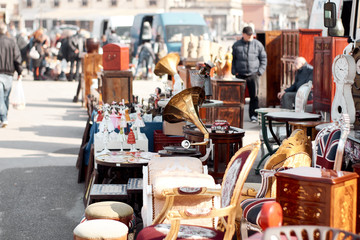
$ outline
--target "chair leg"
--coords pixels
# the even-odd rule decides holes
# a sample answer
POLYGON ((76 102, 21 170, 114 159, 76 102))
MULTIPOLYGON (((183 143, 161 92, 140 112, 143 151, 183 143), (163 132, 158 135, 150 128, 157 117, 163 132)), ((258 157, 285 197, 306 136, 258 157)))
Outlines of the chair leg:
POLYGON ((237 240, 241 240, 241 229, 240 231, 241 222, 239 220, 235 220, 235 228, 236 238, 237 240))
POLYGON ((245 219, 242 217, 240 224, 240 230, 241 240, 244 240, 248 238, 248 230, 246 224, 247 224, 245 219))

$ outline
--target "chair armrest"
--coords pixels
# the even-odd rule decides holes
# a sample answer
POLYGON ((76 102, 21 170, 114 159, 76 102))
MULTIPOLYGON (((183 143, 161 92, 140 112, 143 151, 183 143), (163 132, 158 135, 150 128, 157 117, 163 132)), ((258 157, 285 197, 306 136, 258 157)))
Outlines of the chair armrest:
POLYGON ((172 197, 189 195, 206 196, 220 196, 221 194, 221 188, 216 188, 198 187, 179 187, 177 188, 165 189, 161 192, 164 197, 167 197, 174 196, 172 197))

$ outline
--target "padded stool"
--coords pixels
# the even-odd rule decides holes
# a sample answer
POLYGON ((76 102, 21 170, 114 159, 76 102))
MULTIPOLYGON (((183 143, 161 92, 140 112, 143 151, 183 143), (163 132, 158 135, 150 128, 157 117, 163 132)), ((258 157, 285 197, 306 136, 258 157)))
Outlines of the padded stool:
POLYGON ((129 228, 129 224, 133 217, 133 208, 127 204, 125 203, 113 201, 101 201, 103 202, 99 202, 92 204, 90 204, 85 210, 85 216, 87 220, 100 219, 109 219, 117 221, 124 223, 129 228))
POLYGON ((124 223, 117 221, 106 219, 96 219, 94 220, 90 220, 79 224, 73 231, 74 236, 74 240, 101 240, 105 239, 118 240, 127 240, 128 231, 128 227, 124 223))

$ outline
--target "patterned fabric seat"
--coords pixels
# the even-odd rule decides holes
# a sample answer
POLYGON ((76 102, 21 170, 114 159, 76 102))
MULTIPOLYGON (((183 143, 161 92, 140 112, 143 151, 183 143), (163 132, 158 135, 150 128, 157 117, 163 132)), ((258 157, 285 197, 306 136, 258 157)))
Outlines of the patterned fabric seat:
POLYGON ((221 190, 203 187, 193 188, 176 188, 163 190, 163 195, 166 196, 166 204, 171 204, 176 197, 193 199, 202 196, 220 196, 221 208, 173 210, 168 211, 165 216, 158 218, 158 222, 155 222, 154 225, 147 227, 140 231, 136 240, 147 240, 164 239, 165 236, 168 239, 221 239, 228 240, 232 239, 235 229, 235 220, 237 207, 240 203, 240 196, 241 190, 251 168, 257 156, 260 146, 260 142, 243 147, 239 150, 235 154, 230 161, 225 172, 222 183, 221 190), (201 226, 187 225, 180 225, 180 221, 195 218, 213 218, 218 216, 219 222, 216 229, 201 226), (171 225, 162 224, 166 217, 171 223, 171 225))

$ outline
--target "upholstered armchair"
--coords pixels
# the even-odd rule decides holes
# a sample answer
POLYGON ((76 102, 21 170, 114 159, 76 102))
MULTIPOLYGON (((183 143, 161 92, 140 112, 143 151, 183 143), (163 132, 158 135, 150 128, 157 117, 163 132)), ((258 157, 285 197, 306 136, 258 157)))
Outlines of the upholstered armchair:
MULTIPOLYGON (((202 163, 200 159, 192 157, 160 157, 150 160, 148 166, 143 167, 143 206, 141 211, 144 227, 151 225, 157 216, 167 211, 164 207, 166 202, 162 193, 164 189, 173 188, 184 186, 193 187, 201 187, 216 188, 217 186, 213 178, 207 174, 207 167, 202 165, 202 163)), ((196 199, 180 198, 173 202, 173 208, 180 209, 184 207, 193 208, 212 207, 218 203, 218 199, 208 196, 196 199)), ((213 226, 214 222, 215 221, 207 219, 206 222, 199 220, 193 221, 192 223, 209 226, 213 226)))
POLYGON ((261 232, 262 230, 259 224, 260 210, 264 203, 269 202, 274 202, 276 195, 276 182, 275 173, 288 168, 303 167, 310 167, 312 163, 312 145, 310 139, 303 130, 298 129, 293 131, 290 137, 284 140, 278 150, 269 158, 265 164, 264 169, 260 170, 262 181, 260 184, 249 183, 251 184, 245 183, 245 184, 242 194, 241 208, 242 208, 241 224, 240 225, 242 239, 247 239, 247 231, 250 230, 261 232), (256 194, 255 196, 251 197, 249 193, 256 194), (249 186, 251 188, 244 189, 249 186))
POLYGON ((216 189, 204 187, 194 188, 180 187, 172 189, 163 189, 162 194, 166 199, 166 205, 170 211, 163 211, 164 214, 157 219, 152 226, 147 227, 140 231, 137 237, 138 240, 151 239, 174 239, 190 238, 193 239, 223 239, 228 240, 232 239, 235 229, 235 224, 236 210, 239 206, 240 202, 240 195, 242 187, 257 156, 260 146, 260 141, 246 146, 238 150, 234 155, 227 166, 223 179, 221 189, 216 189), (201 196, 219 196, 221 204, 220 208, 194 209, 170 210, 171 206, 175 199, 180 197, 194 199, 201 196), (218 224, 216 228, 190 225, 183 225, 183 219, 200 219, 202 218, 219 218, 218 224), (163 224, 165 218, 172 224, 163 224))

